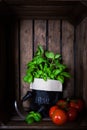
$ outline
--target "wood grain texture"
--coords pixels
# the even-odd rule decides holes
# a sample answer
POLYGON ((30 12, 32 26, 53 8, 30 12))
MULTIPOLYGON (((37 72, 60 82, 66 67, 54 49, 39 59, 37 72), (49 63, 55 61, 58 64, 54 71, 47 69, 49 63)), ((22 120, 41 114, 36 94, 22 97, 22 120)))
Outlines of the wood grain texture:
POLYGON ((60 21, 58 20, 49 20, 48 23, 48 47, 49 51, 54 51, 56 53, 60 53, 60 21))
POLYGON ((35 54, 38 44, 41 44, 45 49, 46 45, 46 20, 35 20, 34 25, 34 52, 35 54))
POLYGON ((77 28, 76 34, 77 32, 76 39, 76 45, 74 43, 74 26, 73 26, 67 21, 62 21, 62 32, 60 32, 60 20, 48 20, 48 26, 46 20, 33 20, 35 21, 29 20, 22 20, 20 25, 20 66, 21 90, 21 97, 24 95, 29 88, 29 85, 24 83, 23 78, 24 74, 25 76, 26 64, 27 62, 32 59, 32 55, 33 51, 35 54, 38 44, 40 44, 44 46, 45 49, 46 47, 46 43, 48 47, 48 50, 53 51, 56 53, 60 53, 60 45, 61 43, 62 55, 63 63, 67 65, 69 73, 70 72, 72 76, 72 78, 70 79, 66 79, 64 85, 63 97, 70 97, 74 95, 74 94, 78 96, 84 96, 85 99, 86 97, 86 83, 87 85, 86 76, 86 59, 84 56, 84 55, 86 56, 86 49, 87 45, 86 33, 87 33, 85 29, 87 25, 86 24, 86 20, 83 21, 77 28), (62 40, 60 43, 60 33, 62 33, 62 40), (76 73, 74 74, 75 70, 74 69, 75 62, 76 64, 76 73), (74 45, 76 46, 76 55, 75 54, 74 45), (74 83, 74 76, 75 74, 76 80, 74 85, 74 83), (81 79, 80 75, 83 75, 84 79, 83 78, 81 79), (84 45, 84 47, 82 43, 86 44, 84 45), (47 33, 48 30, 48 35, 46 35, 47 33), (35 42, 34 43, 34 44, 31 43, 35 42), (35 39, 32 39, 33 38, 35 39))
POLYGON ((76 38, 77 48, 76 55, 77 53, 76 60, 77 58, 76 65, 76 71, 77 69, 76 74, 76 82, 77 80, 76 84, 76 88, 77 96, 83 96, 84 100, 85 98, 86 104, 87 106, 87 100, 86 102, 87 96, 87 18, 83 20, 77 28, 76 38))
POLYGON ((72 76, 72 78, 71 79, 67 79, 67 83, 65 80, 64 89, 64 97, 68 97, 67 96, 71 97, 74 93, 74 77, 73 79, 74 73, 74 52, 73 48, 74 36, 74 29, 72 25, 68 22, 67 21, 63 21, 62 24, 62 55, 63 63, 67 65, 69 73, 70 72, 72 76))
POLYGON ((21 130, 19 129, 26 130, 37 130, 35 129, 40 130, 77 130, 78 127, 78 130, 86 130, 87 126, 87 115, 85 115, 83 119, 82 117, 75 121, 71 122, 67 122, 64 124, 60 126, 59 125, 55 125, 51 120, 50 118, 45 118, 41 120, 41 121, 37 123, 38 122, 35 122, 31 124, 30 125, 26 123, 26 122, 22 120, 18 117, 15 119, 15 118, 7 123, 5 126, 3 125, 0 126, 1 129, 5 128, 7 130, 12 129, 16 129, 21 130))
MULTIPOLYGON (((21 84, 20 82, 21 88, 21 97, 23 97, 29 89, 29 84, 28 84, 23 81, 23 78, 25 74, 26 70, 26 65, 32 58, 32 20, 24 20, 20 22, 20 76, 21 84)), ((27 106, 27 102, 26 105, 24 106, 27 106)))
POLYGON ((83 37, 82 28, 82 24, 79 24, 81 25, 77 27, 76 38, 76 92, 77 96, 79 96, 83 94, 83 87, 82 89, 83 85, 83 37))
POLYGON ((79 1, 64 1, 50 0, 52 1, 44 0, 45 1, 39 0, 39 1, 37 0, 33 1, 29 0, 28 2, 28 0, 24 1, 20 0, 21 1, 14 0, 16 1, 10 0, 5 0, 5 3, 1 2, 3 3, 3 6, 0 6, 0 13, 4 14, 4 15, 8 16, 8 14, 17 15, 18 18, 22 18, 27 19, 25 18, 36 19, 55 19, 59 18, 60 19, 64 19, 68 20, 74 24, 78 23, 78 22, 84 18, 84 16, 87 16, 87 10, 86 6, 79 1), (8 7, 9 5, 9 9, 8 7))
POLYGON ((83 78, 83 97, 86 103, 86 108, 87 106, 87 17, 86 17, 83 22, 84 28, 84 33, 83 31, 84 36, 83 37, 84 39, 83 44, 85 44, 83 47, 83 62, 84 70, 83 75, 84 73, 83 78))

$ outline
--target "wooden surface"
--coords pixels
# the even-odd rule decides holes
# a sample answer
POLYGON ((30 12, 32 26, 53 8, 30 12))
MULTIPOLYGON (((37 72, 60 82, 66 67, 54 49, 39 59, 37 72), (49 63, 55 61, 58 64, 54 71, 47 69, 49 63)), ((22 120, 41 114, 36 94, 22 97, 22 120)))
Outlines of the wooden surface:
MULTIPOLYGON (((24 20, 20 22, 20 31, 19 29, 20 33, 20 44, 19 42, 20 46, 20 49, 19 47, 20 51, 20 55, 19 53, 20 57, 20 79, 21 93, 21 98, 24 96, 29 89, 29 84, 25 83, 24 84, 23 77, 25 76, 26 68, 28 66, 26 66, 28 62, 32 59, 32 21, 26 20, 24 20)), ((27 104, 25 103, 24 102, 25 105, 24 106, 27 104)))
POLYGON ((15 88, 16 98, 18 101, 20 96, 20 92, 19 87, 20 89, 19 84, 20 86, 19 81, 20 83, 19 77, 20 79, 19 72, 19 65, 20 67, 19 62, 19 58, 20 60, 19 53, 19 41, 18 34, 19 36, 18 27, 18 22, 15 22, 14 27, 15 28, 12 28, 13 33, 14 31, 13 38, 12 40, 13 40, 15 44, 14 45, 14 50, 13 48, 14 52, 13 51, 14 55, 13 53, 14 57, 14 61, 15 71, 14 76, 15 74, 14 78, 15 76, 14 80, 15 88))
MULTIPOLYGON (((44 47, 44 48, 49 50, 54 51, 54 53, 62 53, 63 63, 67 64, 68 67, 71 74, 72 74, 72 78, 66 81, 64 93, 64 97, 76 95, 79 96, 83 96, 85 100, 86 99, 87 81, 86 82, 87 73, 86 66, 87 62, 86 57, 87 40, 86 35, 87 33, 85 29, 87 28, 87 17, 80 25, 75 28, 67 21, 63 20, 22 20, 14 22, 9 28, 13 28, 11 30, 11 32, 10 41, 6 41, 9 43, 7 47, 7 48, 10 51, 8 55, 9 55, 10 59, 12 58, 12 60, 8 61, 9 64, 11 69, 9 73, 12 74, 15 72, 15 76, 11 77, 13 81, 10 82, 16 82, 11 84, 15 84, 16 88, 16 94, 18 100, 19 96, 24 96, 27 91, 28 89, 29 91, 29 85, 25 83, 24 84, 23 77, 25 74, 26 66, 27 62, 31 60, 36 50, 38 44, 41 43, 44 47), (76 28, 76 33, 75 35, 75 30, 76 28), (76 40, 75 42, 75 38, 76 36, 76 40), (13 25, 14 27, 14 28, 12 27, 13 25), (10 49, 9 47, 10 45, 10 49)), ((5 57, 5 52, 4 54, 5 48, 3 43, 3 47, 1 44, 1 48, 3 48, 3 51, 1 50, 1 54, 3 52, 3 53, 5 57)), ((3 35, 5 35, 4 32, 2 33, 1 42, 5 43, 4 42, 3 35)), ((1 27, 1 31, 3 29, 2 25, 1 27)), ((3 60, 2 58, 2 62, 3 64, 3 60)), ((8 38, 10 34, 10 33, 9 33, 8 38)), ((9 40, 9 38, 6 39, 9 40)))
POLYGON ((66 1, 52 0, 50 1, 44 0, 45 1, 41 0, 33 0, 35 1, 29 0, 30 1, 26 0, 17 0, 19 1, 15 0, 2 0, 0 4, 0 13, 4 19, 3 15, 4 17, 4 15, 8 18, 7 16, 16 16, 16 18, 29 19, 58 19, 56 18, 61 19, 65 19, 70 21, 71 23, 76 24, 80 22, 86 15, 87 17, 87 6, 86 6, 80 1, 66 1))
POLYGON ((66 64, 69 69, 68 71, 71 73, 72 77, 71 79, 68 79, 64 87, 64 97, 70 97, 73 95, 74 95, 74 60, 74 52, 73 48, 74 42, 74 28, 70 23, 66 21, 54 20, 32 20, 26 20, 22 21, 21 19, 20 24, 21 22, 20 31, 20 71, 21 85, 20 83, 21 89, 21 95, 24 96, 26 92, 29 88, 29 85, 25 83, 24 84, 23 77, 25 75, 26 65, 31 58, 32 60, 32 56, 33 52, 35 54, 37 47, 38 44, 41 44, 44 48, 54 52, 55 53, 59 53, 62 55, 63 63, 66 64))
POLYGON ((34 35, 34 40, 33 38, 34 42, 34 54, 35 54, 38 44, 40 44, 44 47, 45 47, 44 49, 46 49, 46 25, 46 20, 35 20, 34 23, 34 33, 33 31, 34 35))
MULTIPOLYGON (((87 18, 84 19, 78 26, 74 26, 69 22, 65 20, 66 14, 68 15, 69 20, 73 21, 73 19, 78 21, 81 18, 77 15, 81 13, 81 16, 83 16, 82 12, 83 12, 85 16, 85 9, 87 9, 79 5, 78 12, 76 14, 77 7, 76 5, 76 10, 74 10, 75 2, 72 9, 71 7, 71 3, 68 4, 70 4, 68 9, 70 9, 67 11, 66 9, 67 5, 63 7, 61 6, 57 11, 57 7, 55 7, 56 3, 56 0, 54 5, 52 7, 53 1, 50 1, 50 5, 49 6, 49 1, 47 7, 46 5, 46 0, 43 7, 42 3, 39 4, 41 5, 39 8, 38 4, 34 6, 31 0, 31 7, 24 5, 19 1, 19 3, 15 3, 15 1, 11 2, 10 0, 6 1, 8 4, 4 6, 0 2, 0 14, 1 18, 0 27, 0 61, 0 80, 1 84, 0 91, 0 102, 1 104, 5 103, 4 109, 2 108, 4 113, 5 106, 7 108, 7 112, 8 114, 13 111, 12 110, 10 106, 12 106, 15 99, 19 99, 23 97, 29 88, 29 85, 24 83, 23 78, 25 74, 26 66, 27 62, 31 60, 35 52, 36 48, 39 43, 41 43, 46 49, 54 51, 55 53, 59 52, 61 53, 63 58, 63 62, 68 65, 70 71, 72 75, 72 79, 66 81, 64 93, 64 97, 69 97, 74 95, 78 97, 78 96, 82 96, 83 97, 85 101, 87 106, 87 71, 87 18), (15 14, 11 16, 9 20, 9 9, 11 9, 15 14), (74 15, 76 17, 71 17, 70 10, 74 15), (63 9, 63 14, 60 13, 62 9, 63 9), (17 19, 13 18, 16 14, 17 19), (5 10, 5 7, 12 7, 10 8, 6 8, 5 10), (6 16, 6 19, 4 19, 4 16, 6 16), (68 12, 69 11, 69 14, 67 14, 68 12), (81 12, 79 12, 80 9, 81 12), (34 8, 34 13, 33 11, 34 8), (15 19, 16 21, 13 20, 15 19), (9 107, 9 112, 8 110, 9 107)), ((23 129, 33 128, 35 129, 38 128, 38 125, 32 126, 27 126, 24 122, 20 121, 13 121, 14 122, 9 122, 7 126, 2 125, 1 129, 4 128, 8 129, 9 128, 11 129, 13 124, 14 130, 17 123, 18 122, 18 126, 17 129, 22 129, 22 125, 24 124, 23 129)), ((61 129, 70 129, 75 128, 82 129, 83 127, 87 128, 86 124, 83 120, 82 123, 75 123, 72 128, 65 126, 67 127, 61 127, 61 129)), ((47 127, 48 128, 51 129, 51 124, 49 120, 48 122, 42 121, 40 124, 44 126, 43 129, 47 128, 43 125, 46 123, 47 127)), ((23 106, 27 107, 30 105, 26 102, 23 106)), ((58 129, 56 128, 58 127, 53 125, 52 129, 58 129)), ((41 126, 39 126, 39 130, 40 128, 41 130, 41 126)), ((37 1, 38 3, 41 1, 37 1)), ((0 116, 2 113, 2 110, 1 112, 0 116)), ((5 118, 5 113, 4 116, 5 118)), ((1 116, 0 117, 1 120, 1 116)))
POLYGON ((60 20, 49 20, 48 23, 48 40, 47 38, 48 42, 48 47, 49 51, 54 51, 56 53, 60 53, 61 52, 60 49, 60 20))
POLYGON ((4 24, 2 23, 0 23, 0 60, 1 58, 0 67, 0 73, 1 71, 0 76, 0 81, 2 86, 3 84, 3 87, 0 87, 0 102, 3 98, 4 94, 4 90, 6 78, 5 75, 6 69, 5 65, 6 63, 6 59, 5 55, 6 55, 5 47, 5 43, 4 34, 5 36, 4 28, 4 24))
MULTIPOLYGON (((86 77, 87 73, 87 66, 86 68, 87 61, 87 57, 86 59, 87 55, 87 18, 85 19, 81 22, 79 26, 77 26, 76 39, 76 82, 77 80, 76 85, 76 92, 78 96, 83 96, 85 100, 87 98, 87 75, 86 77)), ((84 101, 86 101, 86 106, 87 104, 87 100, 84 101)))
MULTIPOLYGON (((86 45, 87 41, 85 28, 87 28, 86 22, 87 20, 86 18, 80 25, 75 28, 68 21, 64 20, 21 20, 15 23, 14 26, 15 26, 13 30, 14 30, 15 33, 11 34, 14 35, 12 40, 14 39, 15 46, 11 47, 13 48, 13 55, 15 70, 15 76, 14 83, 16 87, 16 99, 22 98, 26 93, 29 89, 29 84, 25 83, 23 80, 23 76, 25 75, 26 69, 26 65, 32 58, 35 53, 36 49, 38 44, 42 44, 44 48, 54 52, 55 53, 60 53, 62 56, 62 60, 64 64, 67 64, 70 74, 71 72, 72 78, 70 79, 68 79, 65 81, 63 95, 65 97, 71 97, 75 95, 78 97, 79 96, 83 96, 86 101, 87 80, 86 82, 86 64, 87 62, 85 57, 86 57, 86 45), (76 33, 75 35, 75 31, 76 29, 76 33), (84 44, 84 45, 82 44, 83 42, 84 44), (82 78, 81 76, 82 74, 82 78)), ((28 102, 26 102, 25 101, 24 106, 27 107, 29 106, 28 102)))
POLYGON ((74 43, 74 27, 66 21, 63 21, 62 24, 62 53, 63 63, 67 65, 69 73, 70 72, 72 76, 72 78, 70 79, 68 79, 67 83, 65 80, 64 89, 64 97, 68 97, 67 96, 71 97, 74 93, 74 47, 73 49, 74 43))
POLYGON ((0 127, 0 129, 8 129, 6 130, 13 129, 11 130, 15 129, 19 129, 17 130, 21 129, 26 130, 26 129, 33 130, 57 130, 55 129, 60 130, 87 130, 87 118, 83 118, 85 119, 80 119, 76 121, 72 122, 68 122, 60 126, 56 125, 53 123, 52 122, 50 119, 44 119, 40 122, 36 122, 32 124, 28 125, 30 124, 25 124, 27 123, 21 120, 17 120, 17 119, 13 121, 10 121, 6 124, 2 124, 0 127))
POLYGON ((4 116, 3 117, 4 111, 3 110, 4 106, 3 102, 5 101, 4 97, 5 97, 4 93, 6 84, 6 65, 5 67, 6 61, 6 49, 4 36, 5 34, 4 30, 5 31, 4 25, 1 21, 0 23, 0 81, 1 85, 0 90, 0 105, 1 103, 0 108, 0 120, 3 120, 4 116))

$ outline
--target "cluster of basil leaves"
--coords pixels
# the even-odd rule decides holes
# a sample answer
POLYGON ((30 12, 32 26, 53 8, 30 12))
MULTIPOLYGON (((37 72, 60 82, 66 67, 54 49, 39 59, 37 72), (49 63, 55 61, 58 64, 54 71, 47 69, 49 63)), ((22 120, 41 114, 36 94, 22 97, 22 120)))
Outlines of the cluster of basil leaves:
POLYGON ((46 81, 48 79, 58 80, 62 83, 64 83, 65 77, 69 78, 72 76, 67 72, 64 70, 68 67, 65 64, 61 63, 61 55, 59 54, 54 54, 53 52, 49 51, 45 51, 41 45, 38 45, 38 47, 34 57, 33 58, 27 65, 26 73, 23 79, 25 82, 30 83, 34 81, 34 78, 41 78, 45 80, 46 81))

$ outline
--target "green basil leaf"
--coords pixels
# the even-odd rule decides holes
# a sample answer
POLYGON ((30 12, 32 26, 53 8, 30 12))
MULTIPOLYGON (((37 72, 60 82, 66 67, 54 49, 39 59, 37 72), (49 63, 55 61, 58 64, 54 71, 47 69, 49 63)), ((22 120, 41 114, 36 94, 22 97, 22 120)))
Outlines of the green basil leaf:
POLYGON ((26 123, 31 124, 34 122, 34 118, 33 117, 29 117, 31 118, 25 119, 26 123))
POLYGON ((69 78, 72 76, 67 72, 63 72, 60 74, 66 77, 69 78))
POLYGON ((40 51, 42 55, 44 52, 43 47, 40 45, 38 45, 38 48, 40 51))
POLYGON ((62 70, 60 69, 55 69, 53 72, 54 76, 56 76, 61 73, 62 70))
POLYGON ((46 82, 47 80, 47 76, 44 76, 43 78, 46 82))
POLYGON ((39 72, 34 72, 33 76, 34 74, 34 78, 39 78, 41 76, 37 73, 39 72))
POLYGON ((61 76, 58 76, 57 80, 59 80, 63 85, 64 81, 64 77, 60 75, 61 76))
POLYGON ((35 112, 34 111, 30 111, 29 114, 30 115, 34 115, 35 112))
POLYGON ((52 73, 49 67, 48 69, 47 67, 46 72, 49 77, 51 73, 52 73))
POLYGON ((34 121, 34 113, 30 113, 25 117, 25 121, 29 124, 32 124, 34 121))
POLYGON ((28 82, 28 76, 27 75, 23 77, 24 82, 28 82))
POLYGON ((45 64, 43 70, 45 73, 47 69, 47 67, 48 69, 47 64, 45 64))
POLYGON ((31 65, 33 66, 29 67, 26 71, 26 74, 28 74, 36 70, 36 66, 31 65))
POLYGON ((41 121, 42 117, 40 113, 36 112, 35 114, 34 112, 34 120, 37 122, 41 121))
POLYGON ((55 56, 53 52, 46 51, 45 54, 46 57, 52 59, 54 59, 54 55, 55 56))
POLYGON ((41 64, 42 62, 46 62, 45 61, 42 57, 38 57, 37 62, 36 60, 37 64, 41 64))
POLYGON ((26 115, 25 120, 27 120, 32 117, 33 117, 33 113, 30 113, 30 112, 26 115))
POLYGON ((40 64, 39 65, 40 70, 43 70, 43 66, 44 65, 40 64))
POLYGON ((28 77, 27 82, 29 83, 33 82, 33 78, 32 74, 28 74, 28 77))
POLYGON ((35 55, 39 56, 43 55, 44 51, 42 46, 40 45, 39 44, 36 52, 35 55))
POLYGON ((37 74, 38 72, 38 75, 42 75, 43 73, 43 71, 42 70, 38 70, 37 74))
POLYGON ((56 62, 56 66, 61 69, 63 69, 63 70, 67 68, 67 66, 58 62, 57 64, 56 62))
POLYGON ((36 65, 36 61, 32 61, 34 60, 30 61, 27 65, 27 67, 35 66, 36 65))
POLYGON ((60 54, 56 54, 55 57, 55 59, 61 59, 61 55, 60 54))
POLYGON ((54 74, 50 74, 50 78, 53 79, 54 79, 54 74))

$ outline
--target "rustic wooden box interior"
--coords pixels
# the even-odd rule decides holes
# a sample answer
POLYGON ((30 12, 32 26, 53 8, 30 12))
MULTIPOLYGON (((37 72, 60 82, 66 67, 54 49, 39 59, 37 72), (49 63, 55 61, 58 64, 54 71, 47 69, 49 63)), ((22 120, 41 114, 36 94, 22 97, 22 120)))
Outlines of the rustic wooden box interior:
MULTIPOLYGON (((18 117, 13 119, 15 111, 14 108, 14 100, 20 100, 25 94, 29 89, 29 85, 24 83, 23 78, 25 71, 27 62, 31 60, 36 50, 38 44, 42 44, 46 49, 53 51, 56 53, 60 53, 62 56, 63 63, 67 64, 69 70, 73 77, 67 81, 64 85, 63 97, 83 97, 87 107, 87 35, 87 3, 80 1, 70 1, 66 2, 62 1, 62 2, 56 0, 52 1, 53 0, 45 1, 43 2, 39 0, 33 1, 23 1, 7 0, 3 1, 0 1, 0 85, 0 119, 1 124, 0 129, 65 129, 69 130, 78 128, 79 129, 87 129, 87 118, 83 119, 79 122, 67 124, 61 127, 56 126, 49 121, 43 120, 40 125, 39 123, 30 126, 25 123, 18 117)), ((28 107, 28 102, 23 103, 24 108, 28 107)))

